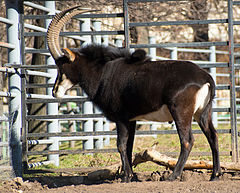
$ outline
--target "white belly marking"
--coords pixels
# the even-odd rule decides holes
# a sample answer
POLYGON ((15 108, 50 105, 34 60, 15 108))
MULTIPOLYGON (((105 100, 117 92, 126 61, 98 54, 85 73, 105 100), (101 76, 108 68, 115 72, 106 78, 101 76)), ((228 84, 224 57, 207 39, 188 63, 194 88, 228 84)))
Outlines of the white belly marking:
POLYGON ((141 121, 139 120, 146 121, 155 121, 162 122, 173 121, 173 119, 171 115, 167 106, 168 105, 164 105, 158 110, 153 112, 147 113, 149 114, 140 115, 130 120, 132 121, 137 120, 141 121))

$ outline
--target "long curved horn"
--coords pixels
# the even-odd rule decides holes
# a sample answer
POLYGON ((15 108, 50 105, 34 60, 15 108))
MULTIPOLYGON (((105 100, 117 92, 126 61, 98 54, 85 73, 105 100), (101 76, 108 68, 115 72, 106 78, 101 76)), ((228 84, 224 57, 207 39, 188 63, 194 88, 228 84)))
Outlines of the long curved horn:
POLYGON ((53 58, 56 60, 64 55, 64 54, 61 50, 59 42, 59 35, 62 28, 70 19, 76 15, 81 14, 87 12, 91 12, 96 11, 98 10, 73 10, 75 9, 80 7, 81 6, 76 6, 65 10, 55 15, 50 24, 48 28, 47 35, 47 42, 49 50, 53 58))

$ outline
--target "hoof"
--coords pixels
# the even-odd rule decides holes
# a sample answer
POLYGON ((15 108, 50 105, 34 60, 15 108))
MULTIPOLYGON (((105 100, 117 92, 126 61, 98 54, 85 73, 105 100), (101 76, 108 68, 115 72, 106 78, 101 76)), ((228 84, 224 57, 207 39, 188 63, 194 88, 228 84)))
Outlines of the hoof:
POLYGON ((172 174, 167 178, 167 181, 174 181, 178 179, 178 177, 172 174))
POLYGON ((213 176, 213 173, 210 179, 210 181, 216 181, 220 180, 220 178, 223 174, 222 173, 218 173, 217 175, 214 174, 213 176))
POLYGON ((132 181, 133 177, 134 176, 123 176, 122 179, 122 181, 120 182, 124 183, 128 183, 132 181))

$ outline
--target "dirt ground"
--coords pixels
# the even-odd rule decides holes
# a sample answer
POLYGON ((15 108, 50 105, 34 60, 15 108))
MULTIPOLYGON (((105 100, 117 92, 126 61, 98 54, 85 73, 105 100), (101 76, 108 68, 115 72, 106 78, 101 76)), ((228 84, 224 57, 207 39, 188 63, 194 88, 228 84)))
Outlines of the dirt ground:
POLYGON ((136 176, 138 180, 134 182, 128 183, 121 183, 120 178, 112 180, 96 181, 92 181, 88 180, 87 176, 72 176, 74 175, 47 177, 48 176, 31 178, 29 179, 15 178, 11 180, 5 181, 0 185, 0 193, 15 192, 23 193, 21 192, 33 193, 37 192, 46 193, 65 193, 84 192, 105 193, 116 192, 122 193, 126 192, 131 193, 147 192, 145 193, 156 192, 172 193, 183 192, 193 192, 210 193, 214 192, 221 193, 227 193, 229 192, 234 193, 240 192, 240 173, 226 173, 221 177, 219 181, 210 182, 210 173, 206 173, 202 171, 184 171, 184 172, 180 179, 172 182, 162 180, 169 174, 168 170, 163 172, 143 173, 137 173, 136 176))

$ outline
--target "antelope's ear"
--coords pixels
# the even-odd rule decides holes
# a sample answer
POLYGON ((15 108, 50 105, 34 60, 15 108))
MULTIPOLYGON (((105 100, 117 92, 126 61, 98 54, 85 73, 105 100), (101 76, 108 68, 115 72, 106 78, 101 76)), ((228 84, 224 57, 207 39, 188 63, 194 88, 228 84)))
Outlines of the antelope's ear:
POLYGON ((75 53, 73 53, 70 49, 66 48, 64 48, 63 51, 64 55, 72 62, 74 61, 76 56, 75 57, 75 53))

